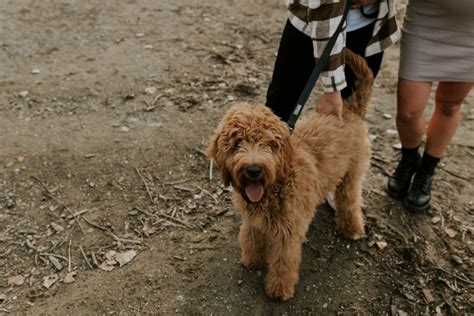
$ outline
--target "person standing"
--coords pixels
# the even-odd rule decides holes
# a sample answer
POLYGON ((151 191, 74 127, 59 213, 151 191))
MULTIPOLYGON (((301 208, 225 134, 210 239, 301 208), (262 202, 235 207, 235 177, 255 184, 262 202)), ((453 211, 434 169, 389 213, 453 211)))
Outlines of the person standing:
POLYGON ((396 120, 398 132, 402 146, 402 156, 393 174, 389 177, 386 190, 391 197, 404 199, 404 204, 407 209, 415 212, 426 210, 430 205, 433 176, 440 159, 444 156, 447 147, 455 134, 461 118, 461 104, 470 92, 474 82, 474 1, 466 0, 410 0, 407 9, 403 24, 397 97, 397 115, 396 120), (435 109, 427 125, 424 116, 433 82, 439 82, 435 94, 435 109), (418 153, 423 135, 427 135, 423 156, 418 153))
MULTIPOLYGON (((334 33, 342 17, 347 1, 343 0, 286 0, 289 16, 282 34, 271 82, 268 88, 266 103, 282 120, 287 121, 302 91, 330 38, 334 33)), ((355 85, 355 76, 349 67, 344 67, 342 49, 346 47, 365 58, 375 77, 379 70, 383 55, 383 50, 395 43, 399 38, 400 34, 395 17, 395 8, 392 0, 355 0, 347 17, 346 26, 338 37, 330 54, 330 58, 321 75, 324 92, 320 98, 316 108, 318 112, 342 116, 343 99, 349 98, 355 85)))

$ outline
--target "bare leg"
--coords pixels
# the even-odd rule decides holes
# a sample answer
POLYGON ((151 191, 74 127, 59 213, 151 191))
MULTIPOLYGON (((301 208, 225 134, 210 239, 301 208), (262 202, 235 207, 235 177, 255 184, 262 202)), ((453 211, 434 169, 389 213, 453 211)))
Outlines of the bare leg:
POLYGON ((422 138, 425 133, 426 123, 423 115, 429 98, 432 84, 431 82, 421 82, 408 80, 400 78, 399 77, 397 95, 397 117, 396 119, 398 131, 401 143, 404 148, 416 148, 420 143, 422 138))
POLYGON ((440 82, 437 88, 436 95, 436 106, 427 129, 427 141, 425 151, 429 154, 434 157, 440 158, 444 155, 446 147, 448 146, 454 136, 460 121, 461 115, 461 104, 471 90, 473 83, 449 82, 440 82))
POLYGON ((253 268, 260 268, 264 266, 265 262, 265 256, 266 240, 265 236, 254 228, 249 224, 248 220, 244 220, 240 228, 239 239, 241 250, 241 263, 246 267, 250 269, 253 268))

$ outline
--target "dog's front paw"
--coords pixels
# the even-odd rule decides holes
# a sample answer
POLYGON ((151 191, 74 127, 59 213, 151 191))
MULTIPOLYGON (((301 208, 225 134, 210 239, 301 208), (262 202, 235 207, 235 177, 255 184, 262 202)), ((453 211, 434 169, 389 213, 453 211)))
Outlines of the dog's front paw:
POLYGON ((252 256, 242 254, 241 257, 240 261, 243 266, 250 270, 255 269, 259 269, 264 267, 264 262, 262 258, 258 257, 250 257, 252 256))
POLYGON ((345 238, 350 239, 357 240, 365 237, 365 231, 363 215, 360 211, 355 211, 351 212, 347 212, 341 213, 336 215, 336 228, 338 232, 342 234, 345 238))
POLYGON ((284 281, 279 279, 275 280, 272 280, 268 279, 266 283, 266 292, 268 297, 273 300, 284 301, 286 301, 294 296, 294 285, 293 283, 285 282, 284 281))
POLYGON ((363 224, 359 224, 357 225, 337 225, 337 229, 345 238, 355 240, 361 239, 365 237, 366 236, 365 231, 364 225, 363 224))

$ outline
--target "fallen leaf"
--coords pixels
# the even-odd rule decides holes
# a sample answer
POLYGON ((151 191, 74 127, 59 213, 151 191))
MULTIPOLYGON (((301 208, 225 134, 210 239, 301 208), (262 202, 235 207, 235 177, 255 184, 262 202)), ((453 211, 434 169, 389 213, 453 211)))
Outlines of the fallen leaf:
POLYGON ((457 237, 455 236, 459 233, 458 232, 452 229, 448 228, 446 228, 445 231, 447 235, 451 238, 457 237))
POLYGON ((384 250, 387 246, 387 242, 383 241, 377 241, 376 244, 380 250, 384 250))
POLYGON ((118 253, 115 255, 115 259, 119 264, 120 267, 130 262, 136 255, 137 254, 135 250, 130 250, 122 253, 118 253))
POLYGON ((48 257, 50 261, 57 270, 60 271, 63 267, 59 261, 59 260, 52 256, 48 256, 48 257))
POLYGON ((105 255, 105 257, 109 260, 114 260, 114 256, 115 256, 117 252, 113 250, 108 251, 105 255))
POLYGON ((114 269, 114 265, 113 264, 111 265, 108 263, 111 261, 104 261, 103 263, 99 265, 99 269, 103 270, 104 271, 109 272, 113 270, 114 269))
POLYGON ((68 284, 75 282, 74 276, 77 274, 74 270, 73 272, 67 273, 68 274, 64 277, 63 282, 63 283, 68 284))
POLYGON ((55 283, 56 283, 59 278, 57 274, 51 274, 53 275, 45 276, 43 279, 43 286, 48 289, 55 283))
POLYGON ((142 231, 148 236, 153 234, 157 231, 157 227, 153 225, 152 224, 150 221, 146 221, 143 226, 142 231))
POLYGON ((430 303, 434 302, 434 298, 430 290, 428 289, 423 289, 422 291, 425 297, 427 302, 430 303))
POLYGON ((23 284, 25 279, 24 278, 23 276, 19 275, 11 277, 8 280, 8 284, 12 285, 16 285, 19 286, 23 284))

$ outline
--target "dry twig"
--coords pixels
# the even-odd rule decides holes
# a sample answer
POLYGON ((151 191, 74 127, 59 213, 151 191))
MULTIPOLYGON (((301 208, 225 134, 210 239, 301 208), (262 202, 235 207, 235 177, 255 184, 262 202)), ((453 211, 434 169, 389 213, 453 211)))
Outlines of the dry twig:
POLYGON ((144 184, 148 195, 150 200, 154 206, 154 203, 155 205, 154 200, 150 191, 147 183, 143 177, 138 169, 139 168, 135 168, 135 170, 138 175, 144 184))
POLYGON ((93 270, 93 268, 86 255, 82 247, 80 245, 79 248, 86 262, 90 269, 91 270, 93 270))
POLYGON ((474 282, 466 278, 459 276, 444 269, 438 266, 434 266, 434 268, 443 272, 444 272, 449 275, 459 280, 469 284, 474 284, 474 282))
POLYGON ((71 214, 76 222, 80 228, 84 236, 85 234, 85 232, 79 221, 77 217, 75 217, 70 209, 66 206, 64 202, 63 202, 53 194, 51 190, 45 185, 43 181, 42 181, 37 177, 33 175, 30 176, 30 177, 39 183, 45 190, 48 196, 54 200, 71 214))

